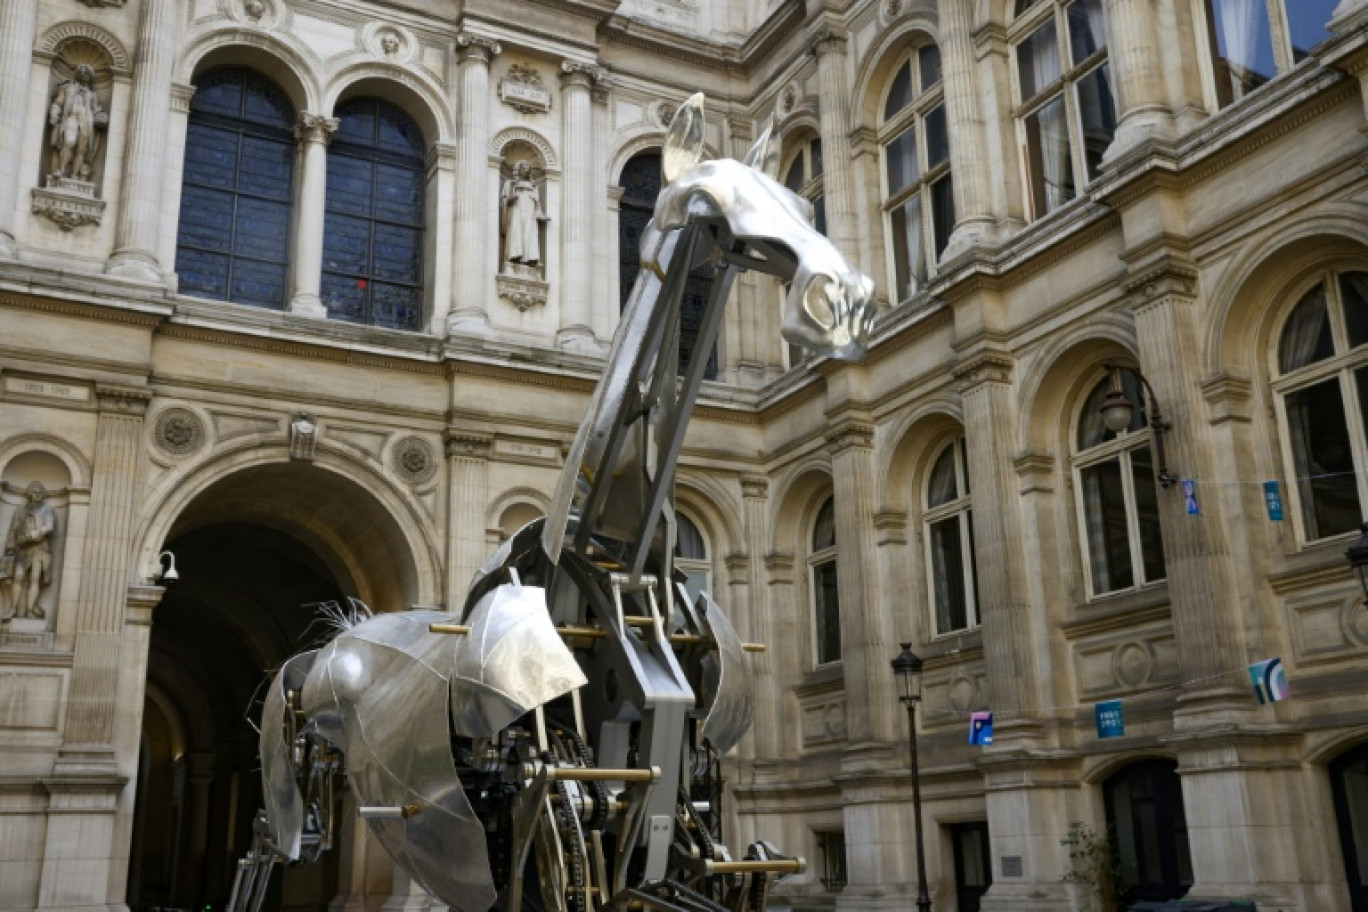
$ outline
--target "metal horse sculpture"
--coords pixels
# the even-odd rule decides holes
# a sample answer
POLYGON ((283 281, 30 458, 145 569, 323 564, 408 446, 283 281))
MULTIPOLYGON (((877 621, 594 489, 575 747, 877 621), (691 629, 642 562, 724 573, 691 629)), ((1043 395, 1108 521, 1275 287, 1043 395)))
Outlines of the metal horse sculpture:
POLYGON ((460 614, 427 610, 350 619, 323 648, 293 656, 279 671, 264 703, 261 752, 266 799, 251 852, 241 863, 231 907, 259 910, 273 863, 312 861, 333 842, 333 783, 343 765, 361 814, 398 865, 455 912, 652 909, 674 912, 761 912, 773 881, 804 866, 761 841, 735 859, 720 839, 718 758, 738 742, 751 723, 751 676, 743 645, 721 609, 705 592, 692 601, 673 565, 675 526, 671 500, 676 463, 707 359, 697 358, 678 376, 677 337, 683 284, 690 270, 709 262, 715 272, 695 351, 707 352, 715 342, 732 279, 739 268, 765 272, 791 284, 781 328, 786 339, 838 359, 862 357, 874 311, 872 286, 811 224, 811 206, 776 182, 778 145, 767 128, 745 160, 703 161, 702 95, 682 106, 670 126, 663 157, 665 185, 641 245, 642 267, 548 513, 507 540, 477 574, 460 614))

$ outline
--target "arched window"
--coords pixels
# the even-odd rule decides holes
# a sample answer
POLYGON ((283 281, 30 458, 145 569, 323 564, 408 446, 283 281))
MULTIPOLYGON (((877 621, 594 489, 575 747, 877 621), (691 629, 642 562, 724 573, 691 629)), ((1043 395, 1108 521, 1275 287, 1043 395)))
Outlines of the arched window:
POLYGON ((784 175, 784 185, 794 193, 809 201, 813 205, 814 225, 819 233, 826 235, 826 220, 824 194, 822 140, 817 137, 810 137, 801 142, 784 175))
POLYGON ((283 310, 287 293, 295 159, 294 110, 285 94, 264 76, 242 67, 211 70, 196 80, 187 127, 176 262, 179 290, 186 294, 283 310))
POLYGON ((818 665, 839 661, 841 657, 841 638, 837 567, 837 547, 833 498, 828 498, 818 511, 812 528, 811 547, 808 562, 814 621, 815 660, 818 665))
POLYGON ((422 320, 423 247, 426 143, 415 121, 400 109, 377 98, 356 98, 338 105, 336 112, 340 124, 328 150, 321 298, 333 319, 406 330, 419 330, 422 320))
POLYGON ((1303 541, 1309 542, 1356 530, 1363 519, 1362 505, 1366 496, 1368 457, 1364 430, 1368 420, 1368 333, 1368 271, 1318 275, 1315 285, 1303 294, 1287 318, 1278 341, 1277 376, 1273 384, 1281 420, 1291 496, 1296 507, 1303 541))
MULTIPOLYGON (((661 158, 659 150, 651 150, 634 155, 623 168, 619 181, 623 191, 619 211, 620 306, 625 307, 640 270, 640 249, 641 237, 653 214, 656 200, 661 188, 661 158)), ((706 263, 699 266, 687 279, 681 304, 679 350, 679 371, 683 373, 695 355, 694 349, 712 283, 710 267, 706 263)), ((714 344, 709 353, 704 379, 715 379, 718 371, 717 348, 714 344)))
MULTIPOLYGON (((1136 407, 1130 426, 1119 434, 1107 429, 1100 412, 1107 393, 1117 381, 1114 376, 1101 380, 1087 397, 1078 420, 1073 467, 1079 519, 1090 596, 1099 596, 1152 583, 1166 577, 1150 438, 1143 409, 1136 407)), ((1122 390, 1134 404, 1146 401, 1136 381, 1128 371, 1117 371, 1122 390)))
POLYGON ((1350 895, 1352 912, 1368 912, 1368 745, 1362 745, 1335 760, 1329 767, 1337 821, 1350 895))
POLYGON ((941 635, 967 629, 978 625, 976 598, 976 571, 973 542, 971 493, 963 437, 958 437, 942 449, 927 477, 923 515, 930 595, 935 615, 935 633, 941 635))
POLYGON ((1108 59, 1104 0, 1043 0, 1037 3, 1018 3, 1018 15, 1009 31, 1015 52, 1021 115, 1018 119, 1019 141, 1026 152, 1027 185, 1032 218, 1042 217, 1076 197, 1078 188, 1097 176, 1105 152, 1113 140, 1116 122, 1108 59))
POLYGON ((950 237, 955 220, 949 153, 949 138, 941 79, 941 56, 936 45, 928 43, 913 49, 897 70, 887 89, 879 135, 883 161, 885 228, 891 250, 895 301, 904 301, 918 293, 935 270, 935 266, 950 237))
POLYGON ((1329 37, 1328 23, 1339 0, 1205 0, 1209 52, 1212 57, 1218 105, 1224 106, 1243 97, 1309 55, 1311 49, 1329 37))
POLYGON ((1181 786, 1174 761, 1149 760, 1131 764, 1109 778, 1104 785, 1104 800, 1108 825, 1116 837, 1127 901, 1150 900, 1162 901, 1182 898, 1193 884, 1193 873, 1181 786))
POLYGON ((711 591, 711 566, 706 541, 696 524, 682 514, 676 512, 676 539, 675 566, 686 575, 687 579, 685 586, 691 601, 695 601, 702 591, 711 591))

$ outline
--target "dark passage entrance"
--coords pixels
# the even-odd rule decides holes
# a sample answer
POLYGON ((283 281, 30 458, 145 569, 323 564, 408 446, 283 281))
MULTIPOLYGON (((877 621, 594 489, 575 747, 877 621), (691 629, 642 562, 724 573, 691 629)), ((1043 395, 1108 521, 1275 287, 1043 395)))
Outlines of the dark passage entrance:
MULTIPOLYGON (((175 553, 181 582, 167 593, 154 614, 127 903, 133 910, 222 908, 230 892, 236 862, 250 843, 252 817, 261 803, 257 739, 261 692, 268 674, 286 658, 325 633, 306 604, 342 598, 338 583, 317 556, 294 538, 276 530, 243 522, 203 526, 176 537, 166 547, 175 553)), ((336 893, 338 852, 331 852, 322 863, 276 874, 265 909, 323 910, 336 893)))
POLYGON ((1353 912, 1368 912, 1368 743, 1347 753, 1332 763, 1330 769, 1337 821, 1353 912))

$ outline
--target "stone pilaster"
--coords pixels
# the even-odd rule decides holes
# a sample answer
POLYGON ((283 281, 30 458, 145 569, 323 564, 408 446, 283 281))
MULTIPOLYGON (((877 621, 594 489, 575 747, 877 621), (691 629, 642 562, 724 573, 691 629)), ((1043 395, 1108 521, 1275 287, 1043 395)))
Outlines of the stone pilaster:
POLYGON ((75 629, 74 653, 64 740, 57 767, 77 771, 113 772, 116 704, 127 588, 133 576, 133 537, 145 471, 145 460, 142 439, 143 419, 151 394, 146 388, 109 385, 98 385, 99 414, 88 522, 75 629))
POLYGON ((1173 129, 1173 118, 1165 96, 1165 86, 1156 20, 1154 0, 1106 0, 1109 31, 1107 42, 1119 118, 1113 142, 1105 154, 1106 160, 1112 160, 1148 138, 1169 136, 1173 129))
POLYGON ((177 9, 179 5, 175 0, 144 0, 140 18, 132 100, 114 251, 105 268, 109 274, 153 282, 163 282, 162 265, 158 260, 167 130, 171 102, 173 69, 178 46, 177 9))
MULTIPOLYGON (((1224 506, 1215 488, 1197 490, 1202 516, 1188 516, 1182 491, 1176 486, 1157 490, 1170 601, 1182 680, 1194 680, 1241 668, 1246 662, 1239 640, 1244 620, 1227 536, 1224 506)), ((1185 264, 1169 261, 1131 277, 1126 286, 1133 296, 1141 369, 1153 387, 1162 412, 1172 427, 1163 435, 1169 472, 1179 478, 1217 478, 1201 415, 1200 367, 1203 318, 1199 311, 1195 272, 1185 264)), ((1224 723, 1242 720, 1251 710, 1247 681, 1228 675, 1184 690, 1174 724, 1180 728, 1203 725, 1203 721, 1224 723)))
POLYGON ((326 198, 327 147, 339 124, 338 119, 302 112, 295 126, 295 136, 302 153, 301 182, 298 217, 295 221, 295 253, 292 278, 293 292, 289 306, 290 312, 316 318, 326 318, 327 311, 320 298, 321 275, 326 198))
POLYGON ((487 462, 493 439, 484 434, 452 429, 445 434, 445 441, 449 475, 448 544, 448 581, 447 604, 450 610, 459 611, 464 602, 470 583, 487 556, 484 536, 487 499, 487 462))
POLYGON ((973 3, 951 2, 940 5, 944 100, 950 137, 950 157, 952 170, 956 224, 942 259, 949 259, 993 237, 995 227, 987 183, 990 172, 984 135, 984 113, 977 88, 975 53, 972 34, 973 3))
MULTIPOLYGON (((1006 236, 1024 221, 1025 210, 1019 175, 1019 161, 1013 113, 1013 93, 1011 85, 1012 55, 1003 26, 993 23, 981 27, 973 33, 974 53, 978 64, 979 76, 977 84, 988 173, 995 175, 996 179, 989 181, 989 207, 997 223, 999 235, 1006 236)), ((955 181, 960 181, 960 174, 955 174, 955 181)), ((954 139, 952 135, 952 155, 954 151, 954 139)))
POLYGON ((491 329, 486 309, 490 283, 479 278, 490 274, 495 266, 486 242, 490 201, 488 193, 489 91, 489 71, 492 58, 502 51, 498 41, 462 32, 456 39, 460 98, 458 109, 462 122, 456 150, 455 251, 452 263, 451 293, 452 303, 447 325, 448 335, 490 335, 491 329))
POLYGON ((0 148, 0 258, 12 258, 18 254, 15 236, 15 219, 20 167, 24 143, 19 140, 24 136, 23 125, 31 65, 38 4, 32 0, 0 0, 0 134, 11 139, 0 148))
POLYGON ((592 281, 590 258, 593 210, 591 206, 592 172, 592 125, 591 88, 604 74, 599 67, 567 60, 562 62, 561 70, 564 159, 564 190, 560 229, 561 247, 560 329, 557 335, 557 345, 566 349, 596 353, 602 348, 594 333, 591 313, 592 281))
POLYGON ((836 527, 842 663, 846 698, 846 734, 851 745, 890 740, 901 715, 892 696, 892 682, 887 663, 897 652, 892 644, 891 619, 882 613, 873 507, 875 501, 873 425, 857 420, 848 420, 836 425, 827 437, 832 456, 833 491, 836 527))
POLYGON ((811 51, 817 57, 820 106, 821 136, 824 155, 824 181, 828 235, 837 248, 852 257, 859 247, 859 227, 857 223, 853 180, 849 155, 839 154, 847 145, 850 126, 848 109, 849 89, 847 41, 844 33, 823 27, 815 36, 811 51))
POLYGON ((801 681, 802 671, 811 660, 801 653, 800 643, 804 642, 803 625, 811 625, 809 609, 795 606, 795 560, 791 553, 770 552, 765 555, 764 566, 768 587, 768 604, 774 606, 794 606, 794 610, 766 613, 773 638, 767 643, 768 661, 772 683, 769 692, 757 687, 757 694, 773 701, 767 711, 774 715, 773 724, 767 725, 762 722, 760 706, 756 707, 757 777, 779 767, 785 759, 794 759, 794 744, 784 733, 797 730, 799 723, 796 702, 786 698, 788 691, 801 681))
POLYGON ((1041 664, 1048 660, 1035 652, 1046 648, 1047 635, 1034 618, 1024 581, 1018 578, 1025 564, 1019 497, 1011 449, 1017 437, 1017 418, 1011 377, 1013 362, 1003 354, 980 352, 971 356, 954 371, 961 385, 969 475, 974 498, 973 527, 977 564, 978 602, 992 707, 1000 714, 998 742, 1003 743, 1033 732, 1031 718, 1041 705, 1041 664))
POLYGON ((741 475, 740 482, 742 494, 744 533, 747 551, 752 558, 737 572, 745 574, 749 596, 748 616, 742 629, 742 638, 765 644, 767 651, 749 656, 755 679, 756 703, 752 738, 747 740, 753 756, 765 756, 761 749, 778 724, 777 710, 779 694, 773 673, 774 651, 777 647, 770 608, 766 601, 767 587, 763 563, 757 558, 765 552, 769 536, 767 523, 768 481, 763 475, 741 475))

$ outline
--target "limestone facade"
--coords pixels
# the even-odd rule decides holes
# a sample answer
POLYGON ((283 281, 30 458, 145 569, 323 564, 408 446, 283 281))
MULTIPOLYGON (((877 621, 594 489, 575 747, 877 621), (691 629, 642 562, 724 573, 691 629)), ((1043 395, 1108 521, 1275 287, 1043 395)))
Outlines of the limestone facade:
MULTIPOLYGON (((0 530, 7 530, 36 480, 56 518, 40 612, 0 621, 0 910, 126 909, 220 901, 255 808, 249 705, 262 674, 311 636, 306 601, 352 595, 381 611, 460 603, 467 581, 500 539, 544 508, 613 331, 624 273, 628 162, 659 147, 672 110, 694 90, 707 93, 709 152, 740 156, 771 115, 784 142, 783 175, 878 286, 883 310, 863 364, 805 360, 778 337, 781 288, 751 274, 739 279, 682 460, 677 508, 700 532, 693 561, 746 639, 765 642, 755 731, 727 763, 733 848, 762 837, 813 862, 776 891, 792 909, 909 909, 916 882, 906 724, 888 665, 905 640, 927 661, 918 715, 930 885, 937 911, 1090 909, 1061 843, 1075 820, 1162 849, 1127 848, 1128 878, 1289 912, 1368 910, 1368 827, 1367 605, 1343 555, 1368 511, 1368 359, 1368 177, 1368 3, 1289 0, 749 0, 0 0, 0 530), (274 307, 187 289, 187 188, 205 185, 206 75, 233 71, 271 84, 290 128, 245 133, 284 148, 283 235, 253 257, 281 271, 274 307), (409 330, 339 317, 336 193, 361 102, 402 113, 418 156, 409 330), (1157 485, 1153 429, 1103 435, 1095 414, 1114 361, 1145 375, 1168 423, 1161 437, 1174 485, 1157 485), (537 270, 501 277, 500 186, 512 161, 530 163, 544 213, 537 270), (51 180, 54 97, 82 65, 108 122, 91 126, 85 180, 51 180), (1260 706, 1245 666, 1275 656, 1285 664, 1292 699, 1260 706), (1125 707, 1125 736, 1098 740, 1093 704, 1117 698, 1125 707), (968 745, 969 712, 995 712, 995 744, 968 745), (168 549, 179 559, 179 587, 161 585, 168 549), (1285 515, 1271 519, 1266 482, 1277 481, 1285 515)), ((273 901, 282 908, 419 909, 428 905, 351 822, 327 865, 292 874, 273 901)), ((230 190, 234 207, 267 197, 259 174, 230 190)), ((255 239, 234 208, 218 233, 255 239)))

